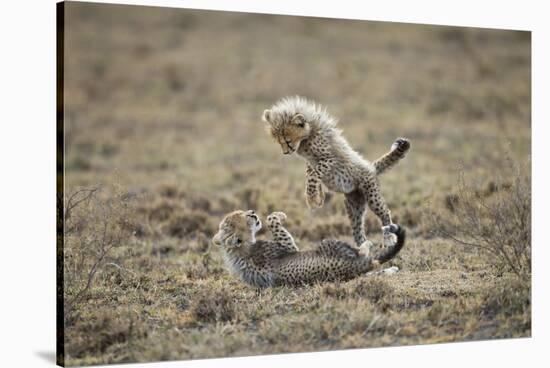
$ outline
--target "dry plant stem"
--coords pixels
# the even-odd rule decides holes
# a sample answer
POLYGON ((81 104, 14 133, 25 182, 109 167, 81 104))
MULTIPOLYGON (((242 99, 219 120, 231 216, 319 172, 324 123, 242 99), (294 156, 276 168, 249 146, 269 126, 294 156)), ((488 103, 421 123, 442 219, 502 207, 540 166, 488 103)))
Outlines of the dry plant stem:
MULTIPOLYGON (((118 203, 112 201, 121 200, 118 197, 112 198, 107 202, 102 202, 97 196, 99 189, 98 187, 86 189, 80 189, 71 194, 67 200, 64 212, 64 233, 66 237, 70 236, 77 237, 75 240, 78 244, 79 248, 86 251, 94 251, 92 262, 85 276, 85 284, 71 297, 67 299, 64 313, 65 321, 69 317, 74 310, 76 305, 82 302, 86 295, 89 291, 94 281, 95 276, 112 249, 122 242, 124 234, 121 230, 117 228, 117 221, 121 220, 114 217, 118 215, 114 208, 118 203), (85 203, 90 203, 91 200, 95 206, 94 209, 99 212, 99 216, 94 217, 89 208, 79 214, 80 218, 76 219, 74 224, 70 223, 72 219, 72 214, 76 209, 80 209, 85 203), (91 221, 92 223, 90 231, 81 234, 78 225, 82 220, 91 221), (97 223, 98 227, 93 226, 95 221, 99 221, 97 223)), ((90 256, 82 252, 75 261, 75 265, 73 275, 73 281, 78 279, 77 271, 86 269, 86 263, 90 256)), ((71 250, 66 249, 67 253, 71 250)))
POLYGON ((102 251, 98 258, 94 263, 88 274, 87 281, 85 287, 80 290, 75 296, 68 301, 65 310, 65 319, 71 313, 75 304, 81 301, 81 300, 90 288, 92 284, 95 275, 97 271, 100 264, 103 260, 107 254, 112 248, 115 245, 112 245, 102 251))
POLYGON ((66 235, 72 232, 74 228, 67 228, 67 222, 72 214, 72 210, 78 206, 86 201, 89 201, 97 193, 100 188, 95 186, 94 188, 84 189, 80 189, 76 191, 70 195, 66 202, 64 211, 63 215, 64 227, 64 234, 66 235))

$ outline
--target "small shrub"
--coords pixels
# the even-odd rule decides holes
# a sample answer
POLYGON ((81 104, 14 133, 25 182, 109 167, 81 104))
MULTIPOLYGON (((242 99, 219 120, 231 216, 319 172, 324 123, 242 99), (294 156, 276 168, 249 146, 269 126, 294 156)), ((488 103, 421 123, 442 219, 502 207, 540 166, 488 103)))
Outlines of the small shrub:
POLYGON ((531 178, 529 169, 519 165, 508 158, 508 171, 506 178, 490 182, 488 186, 483 187, 477 186, 467 181, 464 174, 460 175, 457 188, 457 193, 446 197, 446 204, 449 211, 444 214, 438 213, 433 216, 436 234, 464 246, 477 248, 486 253, 497 267, 511 271, 522 278, 529 278, 531 271, 531 178))
POLYGON ((131 203, 132 197, 124 193, 118 192, 111 196, 99 197, 100 188, 85 188, 72 191, 63 201, 63 211, 59 219, 62 223, 63 233, 63 242, 61 246, 63 261, 63 286, 64 316, 66 321, 86 298, 94 282, 96 274, 104 265, 113 249, 120 246, 132 236, 135 227, 131 220, 131 203))

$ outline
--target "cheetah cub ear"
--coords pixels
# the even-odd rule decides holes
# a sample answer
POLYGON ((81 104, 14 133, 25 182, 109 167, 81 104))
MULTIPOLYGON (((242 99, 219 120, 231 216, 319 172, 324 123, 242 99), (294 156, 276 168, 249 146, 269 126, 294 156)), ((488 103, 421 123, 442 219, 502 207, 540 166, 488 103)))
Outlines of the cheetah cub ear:
POLYGON ((270 123, 271 121, 271 111, 269 109, 265 109, 262 115, 262 121, 267 122, 265 123, 270 123))
POLYGON ((302 128, 305 127, 306 123, 306 120, 303 114, 298 113, 293 117, 292 122, 292 123, 302 128))

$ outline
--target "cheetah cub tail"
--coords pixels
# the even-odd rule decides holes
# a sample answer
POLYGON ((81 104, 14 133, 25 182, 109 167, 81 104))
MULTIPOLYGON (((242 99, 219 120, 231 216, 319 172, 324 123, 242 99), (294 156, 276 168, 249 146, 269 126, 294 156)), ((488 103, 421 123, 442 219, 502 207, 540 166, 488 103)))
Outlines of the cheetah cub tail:
POLYGON ((374 264, 381 264, 386 262, 390 260, 396 256, 404 246, 406 238, 406 231, 401 226, 393 224, 391 231, 397 236, 397 240, 395 244, 382 250, 380 253, 374 256, 373 261, 374 264))

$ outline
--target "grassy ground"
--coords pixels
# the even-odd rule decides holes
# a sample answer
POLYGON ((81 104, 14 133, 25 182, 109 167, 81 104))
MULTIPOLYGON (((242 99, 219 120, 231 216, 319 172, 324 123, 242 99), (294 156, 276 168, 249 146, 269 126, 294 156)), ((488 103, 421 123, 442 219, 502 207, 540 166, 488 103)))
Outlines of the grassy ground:
MULTIPOLYGON (((90 289, 79 299, 65 325, 65 360, 70 365, 249 355, 253 354, 415 344, 530 336, 530 283, 495 265, 484 252, 459 246, 435 235, 429 212, 449 213, 460 169, 482 189, 491 188, 505 170, 504 152, 522 163, 530 154, 530 34, 521 32, 350 21, 82 4, 67 5, 65 36, 65 76, 66 192, 101 185, 100 201, 122 191, 132 204, 130 214, 123 212, 132 230, 101 261, 90 289), (265 133, 259 115, 276 100, 288 94, 302 94, 328 106, 353 147, 372 160, 385 153, 396 137, 409 137, 413 147, 407 159, 381 178, 382 189, 396 221, 408 228, 408 243, 393 263, 402 271, 391 277, 365 277, 345 283, 332 283, 303 288, 275 288, 259 292, 229 277, 217 249, 208 245, 223 214, 235 209, 254 209, 265 216, 272 210, 286 211, 288 227, 304 250, 312 247, 324 236, 352 240, 341 194, 329 195, 323 209, 309 213, 304 200, 304 162, 296 157, 285 157, 265 133)), ((72 300, 81 288, 97 254, 78 246, 79 234, 65 237, 65 299, 72 300)), ((97 207, 81 207, 80 219, 122 219, 120 212, 98 216, 97 207)), ((372 238, 379 238, 379 221, 370 212, 367 220, 372 238)), ((127 231, 123 225, 109 231, 127 231)))

